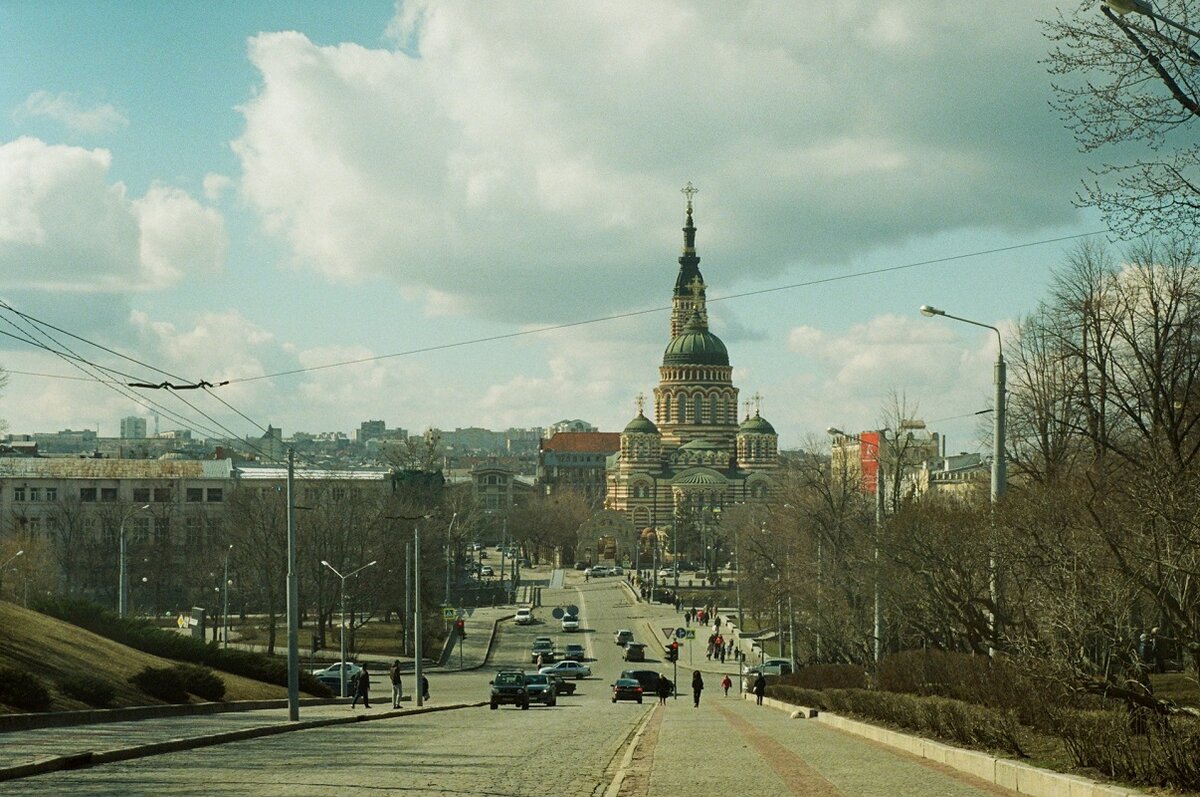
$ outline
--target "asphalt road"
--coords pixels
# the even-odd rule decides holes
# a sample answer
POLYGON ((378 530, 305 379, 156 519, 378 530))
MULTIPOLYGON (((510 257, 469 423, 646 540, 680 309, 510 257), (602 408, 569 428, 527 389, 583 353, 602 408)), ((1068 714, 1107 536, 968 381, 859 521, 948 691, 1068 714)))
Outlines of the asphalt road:
MULTIPOLYGON (((626 665, 612 636, 618 628, 632 628, 641 642, 658 626, 675 622, 667 609, 634 605, 628 591, 612 578, 585 583, 572 571, 561 589, 545 589, 538 624, 523 627, 504 623, 490 666, 473 672, 437 674, 432 702, 479 701, 480 706, 295 732, 1 783, 0 793, 38 795, 368 795, 486 795, 522 797, 628 797, 743 794, 780 795, 980 795, 1006 792, 813 723, 789 719, 787 714, 719 693, 717 672, 706 672, 707 689, 697 710, 688 694, 660 709, 655 701, 610 703, 610 683, 626 665), (560 697, 557 707, 487 709, 488 681, 496 670, 515 666, 530 671, 529 644, 538 635, 554 636, 559 648, 573 640, 585 645, 594 675, 579 681, 576 695, 560 697), (584 630, 564 634, 550 614, 554 606, 578 605, 584 630)), ((635 666, 671 672, 668 664, 652 661, 635 666)), ((376 691, 376 706, 387 706, 385 690, 376 691)), ((690 679, 681 666, 679 679, 685 686, 690 679)))

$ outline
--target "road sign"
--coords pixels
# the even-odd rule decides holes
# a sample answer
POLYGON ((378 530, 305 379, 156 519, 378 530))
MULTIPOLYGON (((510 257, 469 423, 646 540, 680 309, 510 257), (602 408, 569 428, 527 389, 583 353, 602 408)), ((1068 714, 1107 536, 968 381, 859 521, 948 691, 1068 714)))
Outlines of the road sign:
POLYGON ((181 613, 177 619, 177 626, 180 628, 185 628, 188 624, 186 616, 181 613))
POLYGON ((675 628, 665 627, 661 629, 665 638, 669 641, 675 634, 675 628))
POLYGON ((447 620, 453 620, 456 616, 456 610, 452 607, 443 607, 442 612, 443 618, 447 620))
POLYGON ((676 638, 681 639, 685 638, 688 634, 688 631, 684 627, 679 627, 674 630, 674 634, 676 638))
POLYGON ((567 607, 567 614, 574 616, 579 616, 579 608, 575 605, 572 604, 567 607))
POLYGON ((561 607, 555 607, 552 612, 552 616, 556 619, 562 619, 565 613, 561 607))
POLYGON ((472 616, 475 609, 474 607, 469 607, 465 609, 467 617, 471 617, 472 616))
POLYGON ((694 629, 686 629, 686 638, 690 640, 695 639, 696 634, 694 629))

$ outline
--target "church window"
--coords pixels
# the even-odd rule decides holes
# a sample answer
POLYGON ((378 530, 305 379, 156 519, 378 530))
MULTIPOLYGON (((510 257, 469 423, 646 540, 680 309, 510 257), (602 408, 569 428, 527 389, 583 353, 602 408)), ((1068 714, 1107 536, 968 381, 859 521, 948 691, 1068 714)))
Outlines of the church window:
POLYGON ((703 398, 698 395, 693 398, 693 412, 694 414, 693 423, 699 424, 703 422, 702 416, 703 404, 703 398))
POLYGON ((723 422, 719 409, 719 402, 717 397, 715 394, 710 397, 710 422, 715 424, 723 422))

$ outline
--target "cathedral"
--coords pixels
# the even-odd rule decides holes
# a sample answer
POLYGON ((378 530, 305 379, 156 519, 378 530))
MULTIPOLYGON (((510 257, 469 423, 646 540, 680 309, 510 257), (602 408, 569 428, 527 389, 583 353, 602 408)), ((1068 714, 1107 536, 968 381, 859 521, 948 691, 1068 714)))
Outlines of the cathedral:
POLYGON ((653 422, 645 415, 642 396, 638 396, 637 413, 620 435, 620 450, 608 459, 606 508, 624 516, 641 540, 651 528, 663 535, 681 516, 703 517, 738 502, 768 502, 775 486, 774 475, 779 466, 778 435, 757 409, 738 423, 738 389, 732 384, 732 370, 726 345, 709 329, 705 289, 695 245, 696 231, 693 221, 693 198, 696 191, 690 184, 683 191, 687 199, 684 244, 673 292, 669 340, 663 354, 658 386, 653 390, 653 422))

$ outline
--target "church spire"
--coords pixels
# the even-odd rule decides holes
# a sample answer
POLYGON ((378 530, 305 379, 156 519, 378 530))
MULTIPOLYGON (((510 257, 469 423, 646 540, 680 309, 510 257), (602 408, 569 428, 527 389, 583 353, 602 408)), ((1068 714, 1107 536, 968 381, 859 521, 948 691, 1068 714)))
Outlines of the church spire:
POLYGON ((696 230, 693 219, 694 197, 699 190, 689 181, 681 191, 686 198, 686 216, 685 225, 682 229, 684 236, 684 247, 678 260, 679 268, 674 291, 670 333, 672 338, 680 334, 694 311, 699 314, 703 323, 707 327, 707 318, 703 278, 698 267, 700 260, 696 253, 695 240, 696 230))

